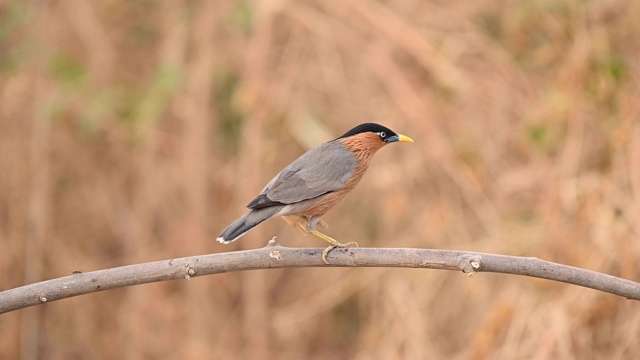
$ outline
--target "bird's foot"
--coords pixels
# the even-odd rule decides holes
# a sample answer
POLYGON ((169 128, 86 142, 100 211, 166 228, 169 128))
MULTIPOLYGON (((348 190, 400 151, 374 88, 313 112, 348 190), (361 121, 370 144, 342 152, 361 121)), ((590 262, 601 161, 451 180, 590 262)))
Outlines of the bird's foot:
POLYGON ((333 244, 329 246, 323 251, 322 256, 323 261, 327 264, 329 264, 329 263, 326 258, 326 257, 330 251, 336 248, 358 247, 358 243, 356 242, 348 242, 344 244, 336 242, 336 244, 333 244))
POLYGON ((336 248, 346 248, 354 246, 354 247, 358 247, 358 242, 348 242, 344 244, 340 243, 334 239, 330 237, 315 230, 309 232, 310 233, 332 244, 325 249, 322 254, 322 258, 325 263, 329 264, 326 257, 330 251, 336 248))

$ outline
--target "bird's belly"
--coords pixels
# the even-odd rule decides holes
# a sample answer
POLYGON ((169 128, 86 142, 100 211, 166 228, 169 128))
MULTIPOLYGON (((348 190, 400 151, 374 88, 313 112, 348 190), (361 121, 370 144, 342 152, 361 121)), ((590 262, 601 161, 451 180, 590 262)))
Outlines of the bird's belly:
POLYGON ((346 194, 346 192, 334 192, 322 196, 320 200, 316 202, 308 208, 302 211, 300 215, 310 218, 311 217, 321 217, 343 198, 346 194))
POLYGON ((366 158, 365 161, 361 161, 356 168, 354 173, 351 178, 343 188, 337 191, 326 194, 320 197, 317 202, 314 203, 303 211, 300 212, 300 215, 308 217, 318 217, 322 216, 341 200, 358 184, 365 172, 369 162, 366 158))

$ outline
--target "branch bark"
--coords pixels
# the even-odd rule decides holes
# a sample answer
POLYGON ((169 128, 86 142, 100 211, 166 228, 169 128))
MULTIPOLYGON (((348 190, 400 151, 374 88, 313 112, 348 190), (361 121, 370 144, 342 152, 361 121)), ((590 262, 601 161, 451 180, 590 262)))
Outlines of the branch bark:
POLYGON ((296 267, 392 267, 455 270, 471 275, 479 272, 491 272, 530 276, 582 286, 640 301, 640 283, 605 274, 533 258, 460 251, 405 248, 364 248, 334 249, 328 256, 331 265, 325 265, 321 258, 322 248, 294 248, 284 247, 271 240, 265 248, 188 257, 126 266, 72 275, 32 284, 0 292, 0 314, 40 304, 80 295, 117 288, 154 282, 179 279, 189 279, 196 276, 247 270, 296 267))

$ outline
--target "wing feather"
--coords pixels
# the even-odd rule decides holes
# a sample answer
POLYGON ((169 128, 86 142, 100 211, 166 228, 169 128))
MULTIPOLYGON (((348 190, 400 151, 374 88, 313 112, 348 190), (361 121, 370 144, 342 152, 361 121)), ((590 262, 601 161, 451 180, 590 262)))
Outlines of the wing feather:
POLYGON ((327 193, 339 190, 347 183, 354 173, 358 160, 352 156, 351 152, 345 149, 340 141, 332 141, 323 144, 305 153, 276 175, 255 199, 247 207, 251 209, 258 209, 278 205, 287 205, 315 198, 327 193))

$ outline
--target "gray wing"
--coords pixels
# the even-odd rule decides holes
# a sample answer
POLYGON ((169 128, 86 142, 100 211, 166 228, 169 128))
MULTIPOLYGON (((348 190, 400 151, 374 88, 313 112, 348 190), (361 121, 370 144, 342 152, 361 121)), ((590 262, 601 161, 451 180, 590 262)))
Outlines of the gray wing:
POLYGON ((314 198, 327 193, 339 190, 347 183, 354 173, 357 162, 350 151, 346 150, 340 142, 332 141, 321 145, 305 153, 275 176, 255 199, 247 207, 251 209, 258 209, 278 205, 291 204, 314 198))

